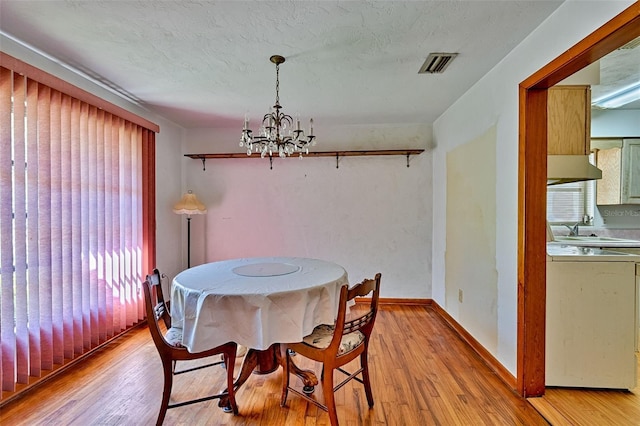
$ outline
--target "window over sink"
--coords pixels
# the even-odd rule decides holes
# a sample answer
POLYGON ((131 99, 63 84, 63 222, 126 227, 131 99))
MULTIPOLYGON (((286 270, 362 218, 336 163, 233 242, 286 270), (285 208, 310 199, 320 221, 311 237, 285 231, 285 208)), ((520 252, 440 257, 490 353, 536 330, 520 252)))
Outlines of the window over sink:
POLYGON ((595 181, 583 181, 549 186, 547 188, 547 219, 550 224, 559 225, 565 224, 572 225, 579 223, 586 225, 592 225, 594 214, 595 181))

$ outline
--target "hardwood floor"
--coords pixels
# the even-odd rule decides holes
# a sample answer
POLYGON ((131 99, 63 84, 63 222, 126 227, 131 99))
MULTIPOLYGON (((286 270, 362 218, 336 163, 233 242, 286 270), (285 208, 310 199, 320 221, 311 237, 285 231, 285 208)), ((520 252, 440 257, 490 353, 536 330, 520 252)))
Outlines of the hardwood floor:
MULTIPOLYGON (((477 355, 468 348, 431 308, 418 306, 382 305, 373 333, 370 351, 370 364, 375 404, 373 410, 368 408, 362 386, 354 380, 335 393, 340 425, 544 425, 549 424, 528 402, 515 394, 494 375, 477 355)), ((53 378, 19 399, 0 407, 0 425, 150 425, 155 423, 162 390, 162 377, 160 361, 147 328, 143 327, 116 340, 73 369, 53 378)), ((326 413, 290 393, 286 408, 280 408, 281 374, 280 370, 267 375, 253 375, 237 394, 240 416, 223 413, 214 401, 169 410, 164 425, 328 425, 328 417, 326 413)), ((223 375, 217 366, 194 373, 176 376, 172 400, 183 399, 195 394, 200 395, 223 387, 223 375)), ((301 367, 312 368, 312 364, 297 356, 296 361, 301 367)))
MULTIPOLYGON (((554 388, 547 388, 544 396, 539 398, 528 398, 529 402, 555 426, 599 426, 603 425, 632 426, 640 425, 640 384, 630 391, 598 389, 554 388)), ((638 369, 640 373, 640 359, 639 361, 638 369)))

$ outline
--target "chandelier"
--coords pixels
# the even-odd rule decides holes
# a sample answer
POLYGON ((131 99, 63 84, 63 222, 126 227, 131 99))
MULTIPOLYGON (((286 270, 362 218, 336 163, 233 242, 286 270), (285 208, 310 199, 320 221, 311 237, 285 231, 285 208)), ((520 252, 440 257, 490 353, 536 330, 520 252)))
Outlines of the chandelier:
POLYGON ((314 146, 316 142, 313 133, 313 119, 310 119, 308 136, 301 128, 299 115, 295 121, 295 130, 293 127, 294 121, 292 117, 280 111, 282 107, 279 102, 279 65, 285 62, 285 57, 278 55, 270 56, 270 61, 276 65, 276 97, 275 104, 263 118, 261 127, 257 136, 252 136, 252 131, 249 127, 249 116, 245 115, 243 130, 239 146, 247 148, 247 155, 251 156, 252 152, 260 153, 262 158, 268 155, 271 159, 275 152, 281 159, 294 153, 299 153, 300 159, 304 153, 308 154, 310 145, 314 146))

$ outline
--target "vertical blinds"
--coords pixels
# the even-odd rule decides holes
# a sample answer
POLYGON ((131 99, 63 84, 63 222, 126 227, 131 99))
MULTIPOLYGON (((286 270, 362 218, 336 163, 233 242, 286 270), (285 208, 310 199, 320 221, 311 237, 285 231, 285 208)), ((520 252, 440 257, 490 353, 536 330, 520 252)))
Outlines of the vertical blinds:
POLYGON ((0 383, 3 391, 15 392, 17 384, 24 384, 96 347, 144 318, 144 302, 140 287, 142 278, 153 264, 155 251, 154 200, 154 132, 9 69, 0 66, 0 383))

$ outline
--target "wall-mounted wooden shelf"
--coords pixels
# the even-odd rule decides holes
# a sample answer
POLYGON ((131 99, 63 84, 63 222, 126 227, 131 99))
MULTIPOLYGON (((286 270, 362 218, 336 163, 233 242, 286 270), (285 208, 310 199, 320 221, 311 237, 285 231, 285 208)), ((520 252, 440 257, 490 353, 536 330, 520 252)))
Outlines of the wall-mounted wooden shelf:
MULTIPOLYGON (((411 155, 420 155, 425 149, 403 149, 398 150, 369 150, 335 151, 320 151, 322 152, 312 151, 302 157, 336 157, 336 169, 339 165, 339 160, 341 157, 360 156, 401 155, 407 157, 407 167, 409 167, 409 160, 411 155)), ((246 153, 211 153, 207 154, 185 154, 184 156, 189 158, 201 160, 203 164, 203 170, 205 170, 205 161, 208 159, 226 159, 230 158, 241 159, 261 159, 260 155, 255 153, 249 157, 246 153)), ((274 157, 270 157, 270 166, 272 169, 272 163, 274 158, 279 159, 277 155, 272 156, 274 157)), ((286 158, 298 158, 298 155, 294 154, 286 158)))

